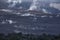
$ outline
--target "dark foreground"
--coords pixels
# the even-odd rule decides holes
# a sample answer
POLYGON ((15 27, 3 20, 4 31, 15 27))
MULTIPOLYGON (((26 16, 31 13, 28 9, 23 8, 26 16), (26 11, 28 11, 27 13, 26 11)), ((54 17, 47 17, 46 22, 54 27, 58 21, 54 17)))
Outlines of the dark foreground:
POLYGON ((60 40, 60 35, 50 35, 45 33, 41 35, 38 35, 28 34, 16 33, 10 33, 7 35, 3 35, 5 34, 0 33, 0 40, 60 40))

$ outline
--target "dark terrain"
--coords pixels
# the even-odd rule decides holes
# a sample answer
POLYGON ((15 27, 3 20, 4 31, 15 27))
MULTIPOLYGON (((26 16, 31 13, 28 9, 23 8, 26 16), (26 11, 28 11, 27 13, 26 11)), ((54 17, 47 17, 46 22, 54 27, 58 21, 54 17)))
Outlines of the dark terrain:
POLYGON ((50 15, 46 14, 39 14, 41 15, 37 14, 33 14, 33 16, 22 16, 22 14, 20 15, 15 14, 7 12, 0 12, 0 33, 6 33, 4 34, 15 32, 22 32, 24 34, 32 34, 30 33, 34 34, 38 34, 45 33, 45 32, 49 34, 60 34, 60 14, 48 14, 50 15), (35 16, 34 17, 34 15, 35 15, 35 16))

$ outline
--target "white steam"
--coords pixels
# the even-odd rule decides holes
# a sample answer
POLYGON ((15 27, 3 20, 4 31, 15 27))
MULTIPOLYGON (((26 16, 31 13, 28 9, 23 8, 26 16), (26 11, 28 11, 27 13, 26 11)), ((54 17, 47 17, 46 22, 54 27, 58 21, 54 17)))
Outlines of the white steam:
POLYGON ((60 10, 60 3, 50 3, 50 7, 53 7, 59 10, 60 10))
POLYGON ((10 4, 9 5, 8 7, 13 7, 17 4, 15 3, 21 3, 23 1, 21 0, 10 0, 6 1, 10 4), (12 3, 12 4, 11 5, 11 3, 12 3))
POLYGON ((36 3, 37 5, 37 0, 33 0, 33 2, 30 8, 29 9, 29 10, 33 10, 37 9, 36 3))
POLYGON ((45 13, 49 13, 46 11, 47 10, 43 8, 42 11, 45 13))

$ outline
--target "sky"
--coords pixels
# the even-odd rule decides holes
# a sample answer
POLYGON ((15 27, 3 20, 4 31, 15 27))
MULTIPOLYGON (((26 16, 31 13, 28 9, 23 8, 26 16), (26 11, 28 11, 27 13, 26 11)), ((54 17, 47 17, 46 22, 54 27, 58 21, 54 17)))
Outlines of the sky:
MULTIPOLYGON (((12 2, 13 2, 13 4, 8 6, 11 7, 9 6, 13 7, 18 1, 19 3, 26 2, 31 2, 35 1, 33 2, 38 1, 36 0, 0 0, 0 2, 4 3, 2 2, 9 2, 7 3, 12 2)), ((38 0, 39 1, 51 2, 60 2, 60 0, 38 0)), ((58 8, 59 10, 60 6, 59 7, 60 4, 55 6, 53 3, 53 7, 58 8)), ((37 8, 35 6, 31 7, 34 8, 34 7, 37 8)), ((35 3, 32 4, 34 5, 35 3)))
MULTIPOLYGON (((60 0, 39 0, 39 1, 46 1, 47 2, 47 1, 51 1, 51 2, 60 2, 60 0)), ((27 2, 31 2, 32 0, 20 0, 20 1, 25 1, 26 2, 27 1, 27 2)), ((6 2, 7 0, 0 0, 0 3, 1 1, 5 1, 6 2)), ((19 1, 19 0, 16 0, 16 1, 19 1)), ((13 0, 12 0, 13 1, 13 0)), ((15 1, 15 0, 14 0, 15 1)))

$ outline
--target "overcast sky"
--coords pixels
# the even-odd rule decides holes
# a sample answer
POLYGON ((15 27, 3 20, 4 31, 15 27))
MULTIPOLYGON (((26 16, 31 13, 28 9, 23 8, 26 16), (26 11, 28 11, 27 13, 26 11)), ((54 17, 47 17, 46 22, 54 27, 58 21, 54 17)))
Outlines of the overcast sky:
MULTIPOLYGON (((41 1, 45 1, 48 2, 46 1, 56 2, 60 2, 60 0, 38 0, 41 1)), ((21 0, 24 1, 31 2, 33 0, 21 0)), ((3 1, 8 1, 6 0, 0 0, 0 2, 3 1)), ((17 0, 17 1, 18 1, 19 0, 17 0)))

